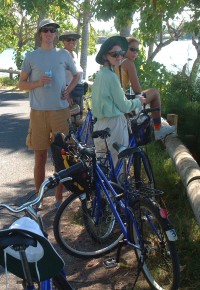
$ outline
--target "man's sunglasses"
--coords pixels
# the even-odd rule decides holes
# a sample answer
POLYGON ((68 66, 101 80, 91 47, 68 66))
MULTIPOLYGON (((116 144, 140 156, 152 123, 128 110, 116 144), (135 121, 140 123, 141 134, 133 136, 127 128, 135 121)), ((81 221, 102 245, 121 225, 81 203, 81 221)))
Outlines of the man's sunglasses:
POLYGON ((125 51, 111 51, 113 52, 108 52, 109 55, 114 58, 121 56, 124 57, 126 53, 125 51))
POLYGON ((55 33, 56 32, 56 28, 50 28, 44 27, 46 28, 41 28, 40 32, 47 33, 48 32, 55 33))
POLYGON ((138 54, 139 50, 138 48, 129 47, 129 50, 133 52, 137 52, 138 54))
POLYGON ((65 38, 64 40, 68 42, 72 41, 76 41, 76 39, 74 38, 65 38))

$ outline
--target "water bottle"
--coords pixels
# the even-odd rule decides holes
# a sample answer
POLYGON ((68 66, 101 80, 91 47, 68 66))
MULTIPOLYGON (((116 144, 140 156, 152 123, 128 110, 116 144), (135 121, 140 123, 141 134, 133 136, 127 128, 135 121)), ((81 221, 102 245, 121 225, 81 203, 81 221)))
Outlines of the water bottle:
MULTIPOLYGON (((45 75, 52 78, 52 71, 50 70, 48 71, 47 72, 46 70, 45 75)), ((45 83, 44 87, 47 88, 51 87, 53 85, 50 83, 46 84, 45 83)))

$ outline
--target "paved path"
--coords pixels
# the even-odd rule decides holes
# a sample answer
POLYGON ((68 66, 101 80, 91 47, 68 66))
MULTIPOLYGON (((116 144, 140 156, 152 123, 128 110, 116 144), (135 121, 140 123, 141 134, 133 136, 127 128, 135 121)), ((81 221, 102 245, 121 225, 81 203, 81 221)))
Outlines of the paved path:
MULTIPOLYGON (((33 171, 34 157, 33 152, 27 149, 25 143, 29 122, 29 100, 26 94, 24 94, 17 92, 0 92, 0 173, 0 195, 1 201, 5 201, 11 198, 15 199, 34 189, 33 171)), ((53 170, 49 159, 48 165, 48 169, 53 170)))
MULTIPOLYGON (((32 151, 28 150, 25 144, 25 141, 29 124, 29 100, 26 94, 24 94, 17 92, 10 92, 0 91, 0 202, 17 204, 17 203, 21 204, 25 199, 27 193, 34 190, 33 168, 34 160, 34 156, 32 151)), ((16 287, 16 278, 9 274, 9 290, 15 290, 22 289, 19 284, 16 287)), ((0 289, 4 290, 5 280, 4 270, 0 266, 0 289)), ((0 227, 8 223, 8 218, 4 215, 0 215, 0 227)), ((47 168, 49 175, 54 170, 50 159, 47 168)))

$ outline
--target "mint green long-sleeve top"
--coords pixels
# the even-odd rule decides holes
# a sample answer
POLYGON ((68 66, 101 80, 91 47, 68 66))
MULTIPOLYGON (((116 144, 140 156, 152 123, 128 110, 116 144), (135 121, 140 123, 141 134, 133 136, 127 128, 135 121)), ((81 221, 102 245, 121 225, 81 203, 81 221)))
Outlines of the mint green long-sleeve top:
POLYGON ((92 87, 92 109, 93 115, 99 119, 119 116, 132 111, 137 107, 141 108, 141 104, 140 100, 136 99, 132 100, 128 100, 125 95, 118 78, 116 74, 111 70, 107 67, 102 67, 97 74, 92 87))

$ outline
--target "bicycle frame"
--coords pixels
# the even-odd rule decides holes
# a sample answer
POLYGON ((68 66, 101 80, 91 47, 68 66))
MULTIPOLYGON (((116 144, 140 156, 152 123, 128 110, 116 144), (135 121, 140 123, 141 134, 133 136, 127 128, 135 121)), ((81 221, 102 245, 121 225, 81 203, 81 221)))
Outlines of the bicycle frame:
MULTIPOLYGON (((141 167, 141 162, 143 163, 145 171, 147 175, 150 182, 151 183, 155 182, 154 181, 149 173, 147 162, 143 149, 137 146, 136 141, 134 136, 132 136, 129 143, 129 147, 136 148, 138 148, 139 152, 136 154, 139 154, 142 160, 140 163, 139 162, 140 167, 141 167)), ((136 157, 132 154, 133 155, 129 156, 126 166, 126 173, 128 173, 129 175, 130 169, 132 164, 134 164, 134 157, 136 157)), ((118 176, 123 166, 123 159, 119 160, 115 168, 115 176, 118 176)), ((136 168, 140 174, 141 169, 142 168, 137 168, 136 168)))
POLYGON ((92 122, 93 122, 91 109, 88 108, 88 111, 85 119, 83 125, 79 128, 78 129, 76 134, 77 140, 80 140, 78 141, 84 143, 82 144, 87 144, 90 136, 91 136, 92 132, 92 122), (84 134, 85 131, 85 136, 83 136, 84 134))
POLYGON ((83 124, 80 128, 79 126, 76 133, 76 137, 78 141, 83 143, 84 144, 88 144, 89 138, 91 136, 93 128, 93 120, 92 111, 89 105, 88 99, 91 98, 90 95, 89 97, 85 97, 84 100, 86 101, 87 105, 87 113, 83 124))
MULTIPOLYGON (((122 187, 122 191, 124 202, 120 197, 119 199, 117 193, 112 186, 112 185, 96 161, 94 159, 93 164, 94 172, 96 183, 96 189, 95 194, 96 202, 94 203, 94 207, 98 206, 97 211, 95 207, 92 211, 98 214, 95 218, 97 226, 100 217, 101 211, 101 192, 98 188, 102 187, 116 220, 120 227, 121 231, 124 236, 124 241, 125 239, 126 244, 137 250, 141 251, 142 260, 142 264, 145 260, 145 249, 143 248, 144 244, 143 241, 143 237, 133 212, 132 211, 129 202, 129 192, 125 192, 122 187), (137 238, 138 243, 133 243, 130 239, 130 232, 128 226, 131 218, 137 238), (117 203, 125 214, 126 220, 126 224, 122 219, 112 199, 113 196, 116 201, 117 199, 117 203), (109 190, 112 194, 110 196, 109 190)), ((163 238, 160 234, 152 220, 150 215, 146 211, 145 215, 147 220, 153 231, 158 238, 161 244, 163 243, 163 238)), ((139 200, 139 193, 141 196, 141 191, 140 193, 135 190, 131 194, 134 198, 139 200)), ((166 228, 166 232, 170 229, 166 228)), ((155 201, 151 201, 155 204, 155 201)), ((173 229, 171 230, 175 233, 173 229)))
MULTIPOLYGON (((118 183, 118 178, 120 174, 121 171, 122 173, 122 167, 124 167, 124 174, 123 172, 124 180, 124 185, 128 185, 127 177, 129 176, 130 170, 133 163, 135 168, 134 159, 135 158, 136 160, 136 155, 134 154, 130 155, 125 161, 124 157, 123 159, 119 159, 115 167, 114 166, 111 153, 109 149, 105 137, 106 153, 106 158, 101 158, 100 156, 100 160, 104 160, 100 163, 105 166, 108 166, 110 169, 109 179, 117 183, 118 183)), ((137 146, 134 136, 132 136, 129 143, 129 147, 136 148, 138 149, 138 152, 136 153, 141 160, 136 168, 140 176, 141 166, 141 162, 143 163, 145 171, 147 175, 150 182, 150 183, 154 183, 154 181, 148 169, 148 166, 145 154, 144 153, 143 149, 137 146)))
MULTIPOLYGON (((121 218, 120 215, 116 209, 116 207, 113 202, 111 197, 107 189, 111 191, 113 197, 116 198, 118 196, 116 192, 113 188, 110 182, 105 175, 98 164, 94 161, 94 172, 97 178, 96 180, 96 184, 97 190, 94 192, 97 193, 96 199, 97 198, 97 203, 96 201, 95 205, 99 206, 99 207, 97 211, 99 214, 100 212, 101 205, 98 203, 101 199, 101 194, 99 190, 98 189, 98 182, 102 188, 103 188, 106 195, 107 200, 108 200, 113 213, 117 221, 124 236, 127 241, 127 244, 131 246, 136 249, 138 249, 142 251, 140 244, 140 239, 138 244, 134 244, 130 241, 130 237, 129 232, 127 228, 121 218)), ((139 237, 141 236, 140 233, 138 226, 133 214, 129 208, 128 196, 125 192, 124 197, 125 195, 125 199, 124 203, 121 199, 118 202, 118 203, 125 213, 126 219, 131 218, 138 236, 139 237)), ((95 219, 98 224, 99 216, 95 219)), ((154 228, 156 231, 155 227, 154 228)))

